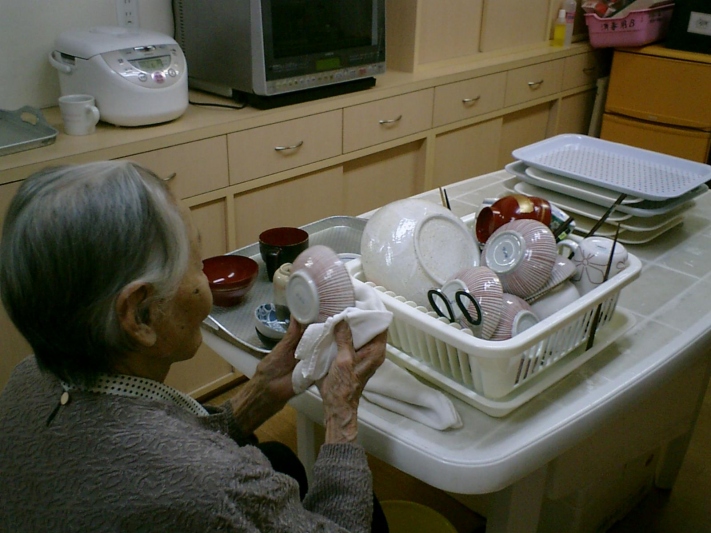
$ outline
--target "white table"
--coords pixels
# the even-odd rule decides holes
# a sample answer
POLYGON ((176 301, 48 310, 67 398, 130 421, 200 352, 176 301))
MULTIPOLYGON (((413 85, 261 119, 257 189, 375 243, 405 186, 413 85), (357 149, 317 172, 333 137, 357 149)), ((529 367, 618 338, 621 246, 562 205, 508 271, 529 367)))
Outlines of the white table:
MULTIPOLYGON (((359 410, 360 440, 369 453, 426 483, 453 494, 487 516, 487 533, 537 531, 539 526, 555 530, 555 513, 567 520, 564 512, 546 513, 546 502, 571 502, 571 496, 609 475, 619 488, 631 483, 612 474, 647 453, 655 458, 657 486, 671 488, 682 462, 711 373, 711 311, 711 268, 711 193, 698 198, 696 207, 685 215, 685 223, 646 245, 624 245, 644 262, 641 277, 623 290, 618 305, 633 314, 637 322, 624 335, 570 375, 503 418, 494 418, 453 398, 464 422, 464 428, 442 433, 363 401, 359 410)), ((503 170, 446 187, 453 211, 461 216, 475 212, 482 199, 503 194, 502 181, 511 175, 503 170)), ((313 462, 316 447, 315 426, 323 421, 319 395, 309 391, 290 402, 298 413, 298 453, 307 465, 313 462)), ((205 330, 204 341, 240 371, 251 377, 258 358, 205 330)), ((439 191, 431 191, 418 196, 439 202, 439 191)))

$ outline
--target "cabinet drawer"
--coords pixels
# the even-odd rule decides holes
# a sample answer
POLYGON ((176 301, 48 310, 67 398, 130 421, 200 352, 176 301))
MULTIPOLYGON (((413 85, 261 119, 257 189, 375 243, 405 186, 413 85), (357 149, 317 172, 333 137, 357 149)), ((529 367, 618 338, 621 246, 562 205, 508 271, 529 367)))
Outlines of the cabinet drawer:
POLYGON ((178 198, 186 198, 228 186, 227 148, 224 136, 211 138, 134 155, 126 158, 141 164, 163 178, 172 177, 169 182, 169 187, 178 198))
POLYGON ((564 73, 562 90, 566 90, 588 85, 594 84, 600 75, 600 67, 597 56, 593 51, 588 53, 580 54, 568 57, 564 60, 564 73))
POLYGON ((711 128, 711 65, 680 60, 616 51, 614 56, 605 110, 650 121, 695 128, 707 129, 711 128))
POLYGON ((506 72, 490 75, 441 86, 435 87, 433 123, 435 127, 469 118, 502 108, 504 104, 504 94, 506 83, 506 72))
POLYGON ((377 101, 345 108, 344 113, 344 135, 343 146, 346 153, 422 131, 430 128, 432 123, 432 110, 434 89, 427 89, 377 101))
POLYGON ((560 59, 511 70, 507 75, 505 106, 511 106, 554 94, 560 91, 562 86, 564 60, 560 59))
POLYGON ((603 118, 600 138, 695 161, 705 163, 708 157, 711 144, 711 133, 683 128, 666 126, 604 113, 603 118))
POLYGON ((228 135, 228 146, 230 177, 230 184, 236 184, 336 156, 341 154, 342 142, 342 114, 340 110, 328 112, 234 133, 228 135))

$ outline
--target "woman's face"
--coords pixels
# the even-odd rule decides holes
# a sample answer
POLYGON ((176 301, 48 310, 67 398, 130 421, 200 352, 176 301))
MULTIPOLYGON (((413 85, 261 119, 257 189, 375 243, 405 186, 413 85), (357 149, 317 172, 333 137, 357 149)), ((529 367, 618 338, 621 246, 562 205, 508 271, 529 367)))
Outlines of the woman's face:
POLYGON ((181 213, 190 237, 190 257, 188 267, 177 292, 173 298, 160 305, 159 318, 155 324, 162 353, 171 363, 190 359, 195 353, 202 342, 201 323, 209 313, 212 305, 212 297, 207 279, 203 272, 199 236, 187 209, 181 207, 181 213))

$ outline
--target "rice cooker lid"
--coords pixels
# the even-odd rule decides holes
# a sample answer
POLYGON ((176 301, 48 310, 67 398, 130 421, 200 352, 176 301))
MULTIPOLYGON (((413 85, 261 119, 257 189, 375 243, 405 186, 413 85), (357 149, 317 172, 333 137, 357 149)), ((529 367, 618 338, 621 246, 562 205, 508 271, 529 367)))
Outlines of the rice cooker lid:
POLYGON ((56 50, 64 54, 85 59, 108 52, 130 48, 170 44, 178 44, 175 40, 164 34, 148 30, 109 26, 98 26, 85 30, 72 30, 61 33, 55 42, 56 50))

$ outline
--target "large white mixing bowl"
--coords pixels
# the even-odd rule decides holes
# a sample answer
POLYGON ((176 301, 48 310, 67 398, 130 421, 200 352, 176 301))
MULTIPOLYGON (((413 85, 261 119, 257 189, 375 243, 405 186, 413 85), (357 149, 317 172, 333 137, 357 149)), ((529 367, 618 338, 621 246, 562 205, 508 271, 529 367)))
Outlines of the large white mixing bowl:
POLYGON ((420 305, 428 307, 427 290, 434 288, 439 288, 454 274, 467 267, 479 266, 478 244, 473 234, 461 220, 449 210, 435 203, 419 199, 404 199, 387 204, 375 212, 364 228, 361 243, 361 259, 364 274, 367 280, 382 286, 420 305))

